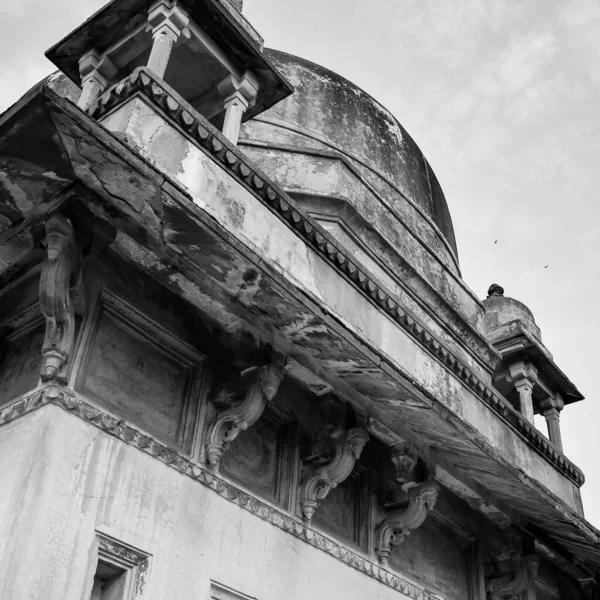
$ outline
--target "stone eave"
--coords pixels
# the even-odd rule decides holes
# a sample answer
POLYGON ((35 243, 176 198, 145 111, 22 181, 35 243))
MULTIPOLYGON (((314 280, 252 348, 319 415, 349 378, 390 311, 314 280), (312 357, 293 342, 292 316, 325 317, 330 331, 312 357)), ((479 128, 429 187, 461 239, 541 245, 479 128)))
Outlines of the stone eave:
MULTIPOLYGON (((266 110, 295 91, 293 87, 277 70, 271 62, 262 52, 262 45, 240 24, 246 20, 240 15, 235 15, 218 0, 180 0, 183 6, 188 9, 196 22, 216 43, 227 39, 227 51, 243 70, 249 70, 259 78, 260 86, 255 104, 246 111, 243 118, 247 120, 266 110)), ((93 47, 102 52, 111 47, 117 40, 140 27, 147 18, 147 10, 150 4, 145 0, 112 0, 62 40, 50 48, 46 53, 46 57, 79 86, 81 85, 78 62, 81 56, 93 47)))
MULTIPOLYGON (((49 90, 44 90, 45 101, 52 107, 53 120, 59 119, 61 135, 71 136, 81 151, 90 153, 80 134, 84 131, 99 143, 113 166, 117 168, 117 161, 125 161, 126 172, 130 173, 128 182, 136 192, 139 209, 136 213, 129 208, 127 214, 121 213, 125 207, 122 198, 130 192, 123 188, 119 196, 119 173, 115 172, 116 182, 110 182, 118 196, 112 197, 105 187, 107 182, 95 183, 92 179, 86 178, 103 198, 110 200, 111 207, 108 211, 100 206, 90 207, 115 221, 118 227, 125 229, 138 240, 138 246, 129 246, 131 252, 129 258, 139 263, 155 277, 184 295, 195 267, 191 264, 195 257, 181 258, 181 250, 177 253, 169 252, 160 238, 162 234, 157 229, 152 209, 141 210, 141 204, 156 205, 156 191, 162 189, 169 192, 169 203, 178 202, 180 216, 201 216, 190 199, 176 182, 171 182, 127 146, 121 143, 76 108, 49 90), (142 246, 153 249, 144 254, 142 246), (154 233, 149 231, 154 226, 154 233)), ((281 220, 300 235, 308 236, 307 243, 325 256, 332 268, 339 269, 350 262, 328 237, 317 228, 311 228, 310 224, 296 208, 293 201, 262 176, 252 170, 234 148, 229 146, 212 128, 188 122, 180 110, 174 117, 184 126, 196 128, 202 145, 221 164, 227 167, 232 176, 245 181, 248 188, 253 190, 258 201, 268 204, 281 220)), ((517 485, 523 512, 533 519, 543 513, 544 518, 557 524, 555 535, 569 548, 578 548, 573 542, 589 544, 590 538, 587 533, 581 538, 583 520, 509 464, 504 462, 487 447, 489 465, 511 474, 511 485, 517 485)), ((379 308, 395 315, 394 321, 407 330, 425 347, 434 349, 421 326, 404 313, 399 317, 401 309, 389 298, 363 273, 357 278, 350 269, 345 277, 379 308)), ((275 339, 287 353, 338 389, 343 397, 348 397, 369 410, 378 418, 386 421, 385 414, 369 406, 369 401, 355 392, 347 385, 326 373, 315 361, 293 347, 274 332, 275 339)), ((541 435, 528 426, 518 425, 524 420, 499 397, 493 396, 501 406, 498 412, 505 420, 515 416, 519 434, 541 435)), ((428 395, 426 390, 418 390, 414 383, 398 372, 388 363, 379 362, 388 376, 403 380, 416 396, 427 403, 428 395)), ((480 389, 464 365, 452 370, 452 361, 441 361, 452 374, 474 391, 480 389)), ((301 297, 287 286, 288 292, 297 294, 295 302, 302 301, 329 326, 341 331, 340 326, 306 297, 301 297)), ((203 226, 216 232, 232 246, 240 251, 246 251, 209 219, 203 221, 203 226)), ((268 274, 270 279, 285 287, 285 281, 262 260, 254 258, 254 264, 268 274)), ((563 469, 572 464, 554 451, 554 455, 546 456, 551 462, 562 461, 563 469)), ((127 251, 129 236, 121 237, 119 251, 127 251)), ((362 353, 371 356, 373 351, 355 340, 362 353)), ((444 415, 443 422, 456 421, 452 416, 444 415)), ((537 451, 544 454, 544 446, 538 442, 537 451)), ((472 431, 467 437, 472 440, 477 435, 472 431)), ((591 535, 595 544, 598 538, 591 535)), ((201 223, 196 220, 195 228, 201 223)), ((197 276, 195 282, 201 284, 197 276)), ((199 229, 198 235, 204 235, 199 229)))
POLYGON ((570 404, 584 399, 583 395, 557 365, 545 347, 524 327, 520 321, 516 320, 505 325, 511 329, 506 334, 491 338, 493 344, 501 354, 504 362, 510 362, 524 358, 531 357, 539 370, 546 375, 547 379, 562 393, 565 404, 570 404))

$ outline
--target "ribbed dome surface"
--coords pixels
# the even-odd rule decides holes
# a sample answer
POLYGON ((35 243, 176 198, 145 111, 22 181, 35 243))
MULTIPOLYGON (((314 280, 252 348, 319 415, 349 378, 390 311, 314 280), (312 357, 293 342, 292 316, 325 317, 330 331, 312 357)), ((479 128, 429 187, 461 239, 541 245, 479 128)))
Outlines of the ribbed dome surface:
POLYGON ((393 115, 370 96, 351 82, 326 68, 280 51, 266 49, 265 54, 295 87, 293 94, 257 118, 289 129, 288 143, 306 146, 311 138, 315 143, 326 144, 333 150, 346 156, 379 191, 388 196, 395 191, 414 203, 435 225, 456 258, 456 246, 452 222, 444 195, 433 172, 419 148, 393 115), (292 131, 302 136, 294 139, 292 131))

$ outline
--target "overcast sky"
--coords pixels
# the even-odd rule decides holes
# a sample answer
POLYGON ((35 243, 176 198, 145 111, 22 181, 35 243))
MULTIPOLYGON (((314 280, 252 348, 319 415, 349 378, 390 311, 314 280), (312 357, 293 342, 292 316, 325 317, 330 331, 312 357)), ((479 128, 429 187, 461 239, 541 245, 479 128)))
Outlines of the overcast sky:
MULTIPOLYGON (((587 519, 600 528, 600 473, 597 463, 600 453, 597 429, 600 413, 593 375, 600 366, 600 352, 596 339, 600 331, 598 264, 600 257, 598 226, 600 216, 596 178, 600 149, 600 1, 591 0, 246 0, 244 12, 265 39, 265 44, 323 64, 358 84, 388 108, 402 123, 427 156, 445 192, 454 223, 464 280, 483 299, 490 283, 503 284, 507 294, 523 302, 533 311, 544 341, 560 367, 588 399, 565 409, 562 416, 565 454, 585 471, 587 482, 582 489, 587 519)), ((105 3, 101 0, 0 0, 0 113, 53 68, 42 53, 105 3)))

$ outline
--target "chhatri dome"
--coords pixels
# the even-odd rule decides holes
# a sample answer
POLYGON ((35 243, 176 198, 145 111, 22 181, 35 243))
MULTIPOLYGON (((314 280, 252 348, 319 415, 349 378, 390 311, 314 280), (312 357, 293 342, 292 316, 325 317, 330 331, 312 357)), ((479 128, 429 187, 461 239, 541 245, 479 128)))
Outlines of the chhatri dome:
POLYGON ((400 220, 413 219, 416 226, 420 214, 423 222, 418 227, 431 227, 433 233, 428 243, 450 264, 457 263, 456 243, 451 218, 443 192, 430 165, 414 141, 394 116, 367 93, 351 82, 326 68, 301 58, 280 51, 266 49, 265 54, 294 87, 294 93, 247 124, 242 135, 242 143, 268 148, 270 157, 277 156, 278 180, 287 188, 295 187, 294 194, 330 195, 349 200, 360 211, 360 196, 371 194, 390 207, 400 220), (326 166, 334 159, 343 162, 336 165, 336 177, 326 166), (356 178, 354 189, 350 189, 349 180, 356 178), (360 180, 364 185, 362 192, 356 191, 360 180), (302 188, 298 183, 298 175, 306 185, 302 188), (407 204, 417 210, 410 214, 407 204))

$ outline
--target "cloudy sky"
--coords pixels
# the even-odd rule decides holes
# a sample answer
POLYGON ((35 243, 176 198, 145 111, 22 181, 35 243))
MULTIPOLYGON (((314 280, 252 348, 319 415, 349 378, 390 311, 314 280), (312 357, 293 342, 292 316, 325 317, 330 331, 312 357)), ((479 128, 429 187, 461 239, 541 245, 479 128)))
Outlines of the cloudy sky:
MULTIPOLYGON (((565 452, 588 476, 583 491, 587 519, 600 528, 600 484, 598 427, 600 411, 593 374, 600 364, 600 350, 595 340, 600 332, 598 265, 600 258, 599 226, 600 211, 595 180, 600 153, 600 2, 594 0, 355 0, 246 0, 244 11, 269 46, 305 57, 333 69, 362 87, 396 115, 428 157, 445 192, 453 218, 464 279, 482 299, 490 283, 501 283, 507 294, 524 302, 533 312, 556 362, 588 399, 565 410, 562 417, 565 452)), ((0 0, 0 112, 52 69, 42 53, 102 5, 103 0, 0 0)))

